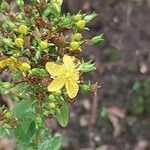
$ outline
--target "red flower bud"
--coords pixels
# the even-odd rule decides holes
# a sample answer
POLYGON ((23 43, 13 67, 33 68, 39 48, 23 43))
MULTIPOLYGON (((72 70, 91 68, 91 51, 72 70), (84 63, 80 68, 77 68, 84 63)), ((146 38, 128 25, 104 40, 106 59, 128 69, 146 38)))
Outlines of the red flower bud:
POLYGON ((36 25, 39 27, 45 27, 46 25, 46 23, 44 19, 40 17, 40 19, 39 17, 36 21, 36 25))

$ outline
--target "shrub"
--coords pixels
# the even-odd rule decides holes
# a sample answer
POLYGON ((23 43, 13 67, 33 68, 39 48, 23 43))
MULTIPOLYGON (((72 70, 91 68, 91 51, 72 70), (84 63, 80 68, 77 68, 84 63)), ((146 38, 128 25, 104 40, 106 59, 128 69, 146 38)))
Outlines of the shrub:
POLYGON ((17 13, 12 12, 10 6, 6 1, 2 1, 0 5, 0 11, 3 15, 3 18, 0 23, 0 71, 6 70, 11 73, 12 79, 10 82, 0 82, 0 93, 4 95, 9 95, 14 100, 15 104, 11 110, 4 106, 0 107, 0 137, 8 136, 11 137, 15 137, 20 150, 20 145, 24 149, 50 149, 54 150, 60 148, 61 135, 56 135, 53 137, 49 134, 49 130, 44 123, 46 118, 56 118, 58 122, 62 127, 66 127, 68 123, 69 107, 70 102, 74 101, 79 91, 88 92, 94 92, 92 89, 92 85, 83 81, 81 77, 85 73, 95 70, 95 66, 90 59, 90 61, 85 61, 79 56, 82 52, 82 46, 86 44, 90 45, 95 44, 102 40, 102 34, 91 39, 84 39, 82 32, 89 29, 86 26, 88 22, 98 15, 95 12, 89 15, 79 13, 75 15, 71 15, 70 13, 62 14, 61 11, 62 0, 31 0, 30 5, 25 5, 24 0, 17 0, 17 4, 19 9, 17 13))

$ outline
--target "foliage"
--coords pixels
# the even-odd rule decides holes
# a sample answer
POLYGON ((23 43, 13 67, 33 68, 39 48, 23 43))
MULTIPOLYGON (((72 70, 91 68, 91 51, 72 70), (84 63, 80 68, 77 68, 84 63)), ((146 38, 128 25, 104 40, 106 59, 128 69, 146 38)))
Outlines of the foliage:
POLYGON ((55 118, 62 127, 66 127, 69 119, 69 103, 75 99, 79 91, 88 92, 92 92, 92 85, 83 81, 81 77, 85 73, 95 70, 95 65, 91 60, 87 61, 80 58, 79 55, 82 51, 82 47, 86 44, 93 45, 103 40, 103 34, 95 36, 91 39, 84 39, 82 32, 89 29, 86 27, 87 23, 98 15, 94 12, 88 15, 79 13, 75 15, 71 15, 70 13, 64 14, 61 13, 61 6, 63 2, 62 0, 32 0, 28 6, 23 0, 17 0, 17 4, 19 9, 17 13, 12 12, 11 8, 7 2, 3 0, 0 4, 0 11, 4 17, 0 23, 0 71, 7 70, 12 73, 12 82, 0 82, 0 93, 4 95, 9 95, 15 102, 14 108, 10 110, 3 106, 0 110, 0 137, 8 136, 16 138, 17 144, 19 149, 50 149, 55 150, 59 149, 62 137, 58 134, 51 138, 50 133, 44 123, 46 118, 55 118))

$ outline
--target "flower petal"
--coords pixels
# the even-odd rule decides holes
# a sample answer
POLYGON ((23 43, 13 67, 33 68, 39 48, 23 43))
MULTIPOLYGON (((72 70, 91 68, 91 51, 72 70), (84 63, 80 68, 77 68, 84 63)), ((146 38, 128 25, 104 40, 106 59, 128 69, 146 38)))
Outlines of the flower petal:
POLYGON ((64 55, 63 60, 63 62, 66 68, 74 69, 75 67, 75 65, 72 58, 70 57, 72 56, 64 55))
POLYGON ((52 62, 47 62, 46 65, 46 69, 49 73, 51 76, 60 76, 65 70, 64 66, 59 65, 52 62))
POLYGON ((60 90, 64 85, 66 80, 66 78, 62 76, 58 78, 53 80, 47 88, 49 92, 52 92, 60 90))
POLYGON ((69 79, 75 82, 77 82, 79 79, 79 73, 76 72, 72 75, 71 75, 69 79))
POLYGON ((79 85, 77 84, 78 83, 71 80, 67 80, 65 84, 67 91, 68 96, 72 99, 77 96, 77 94, 79 90, 79 85))
POLYGON ((14 61, 13 63, 12 59, 8 58, 0 61, 0 68, 2 69, 8 66, 11 67, 12 64, 13 66, 14 61))

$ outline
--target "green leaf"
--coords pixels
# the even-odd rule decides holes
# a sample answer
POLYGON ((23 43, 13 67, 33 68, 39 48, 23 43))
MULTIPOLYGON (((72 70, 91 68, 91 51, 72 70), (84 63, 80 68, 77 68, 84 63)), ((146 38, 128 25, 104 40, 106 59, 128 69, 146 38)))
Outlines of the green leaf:
POLYGON ((22 77, 22 72, 18 70, 15 70, 13 74, 13 81, 16 81, 21 79, 22 77))
POLYGON ((6 1, 2 0, 0 0, 0 12, 9 12, 11 10, 9 5, 6 1))
POLYGON ((36 131, 35 124, 35 122, 29 119, 22 118, 24 119, 21 120, 21 124, 19 124, 15 130, 15 135, 17 138, 19 142, 28 143, 29 143, 36 131))
POLYGON ((69 13, 66 15, 65 15, 61 18, 62 22, 61 26, 64 27, 71 27, 72 22, 73 24, 72 17, 69 13))
POLYGON ((91 60, 87 62, 83 62, 85 61, 83 59, 82 62, 80 66, 79 67, 81 72, 85 73, 88 72, 95 70, 96 70, 95 64, 91 62, 93 61, 91 60))
POLYGON ((91 39, 92 44, 95 44, 104 40, 103 37, 104 34, 99 34, 101 35, 96 36, 91 39))
POLYGON ((0 138, 2 138, 8 136, 8 129, 7 129, 0 127, 0 138))
POLYGON ((5 95, 9 93, 10 88, 12 87, 11 83, 7 82, 0 82, 0 94, 1 94, 5 95))
POLYGON ((61 6, 63 2, 63 0, 51 0, 51 3, 56 3, 60 5, 61 6))
POLYGON ((86 22, 89 22, 93 19, 98 15, 96 12, 91 13, 93 14, 87 15, 85 16, 84 19, 86 22))
POLYGON ((19 118, 17 119, 24 117, 22 116, 30 117, 34 117, 33 113, 34 115, 34 108, 33 110, 31 102, 27 101, 22 101, 20 102, 14 106, 14 108, 12 110, 13 115, 17 118, 19 118))
POLYGON ((40 76, 41 77, 45 77, 47 73, 45 69, 35 68, 31 70, 30 71, 30 75, 40 76))
POLYGON ((81 84, 80 87, 81 91, 86 92, 84 93, 88 93, 92 92, 92 89, 90 84, 81 84))
POLYGON ((51 13, 54 14, 59 14, 61 11, 61 6, 57 3, 53 3, 51 9, 51 13))
POLYGON ((5 17, 3 20, 4 26, 10 29, 11 30, 12 30, 16 29, 16 25, 7 18, 5 17))
POLYGON ((11 83, 7 82, 0 82, 0 88, 10 88, 11 87, 11 83))
POLYGON ((13 43, 12 39, 4 38, 0 38, 0 44, 8 47, 12 47, 14 43, 13 43))
POLYGON ((24 6, 24 0, 17 0, 17 4, 21 10, 24 6))
POLYGON ((59 150, 61 146, 62 138, 62 136, 60 135, 56 135, 56 136, 52 138, 50 142, 51 146, 51 150, 59 150))
POLYGON ((68 123, 69 117, 69 110, 67 105, 66 104, 62 106, 60 110, 60 112, 58 112, 57 117, 57 119, 59 123, 62 127, 66 127, 68 123))
POLYGON ((41 149, 46 150, 59 150, 60 147, 62 142, 62 135, 58 134, 56 135, 52 138, 49 133, 49 130, 48 129, 45 129, 41 130, 40 138, 38 144, 38 149, 41 150, 41 149))
POLYGON ((51 5, 48 5, 44 12, 43 13, 43 18, 45 18, 46 19, 49 15, 51 11, 51 5))

